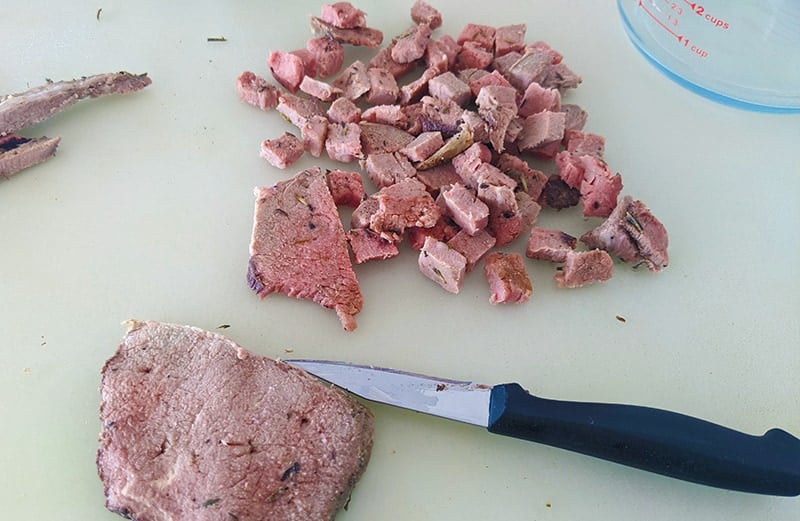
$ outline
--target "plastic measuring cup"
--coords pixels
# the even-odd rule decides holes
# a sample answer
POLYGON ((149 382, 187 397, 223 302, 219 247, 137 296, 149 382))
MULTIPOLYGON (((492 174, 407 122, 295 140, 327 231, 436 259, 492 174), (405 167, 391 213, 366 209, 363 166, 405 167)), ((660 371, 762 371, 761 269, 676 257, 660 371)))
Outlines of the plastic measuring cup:
POLYGON ((624 27, 637 48, 656 66, 679 84, 711 99, 745 109, 773 112, 800 112, 800 0, 704 0, 700 2, 684 0, 617 0, 624 27))

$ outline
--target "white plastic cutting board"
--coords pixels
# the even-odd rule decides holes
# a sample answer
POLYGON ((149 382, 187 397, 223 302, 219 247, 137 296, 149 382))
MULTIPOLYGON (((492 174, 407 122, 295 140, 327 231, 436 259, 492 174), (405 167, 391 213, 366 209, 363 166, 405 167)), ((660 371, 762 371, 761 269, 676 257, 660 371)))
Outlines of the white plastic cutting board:
MULTIPOLYGON (((154 319, 217 328, 242 345, 266 356, 340 359, 493 383, 517 381, 534 393, 553 398, 639 403, 689 413, 757 435, 777 426, 800 435, 800 204, 800 173, 795 152, 800 141, 800 117, 750 113, 714 104, 676 86, 647 64, 627 40, 612 2, 439 0, 445 32, 456 35, 467 21, 498 26, 526 22, 529 40, 547 40, 585 81, 564 100, 582 105, 590 114, 586 129, 607 137, 606 160, 624 177, 624 192, 644 201, 669 229, 671 264, 661 275, 620 265, 610 283, 574 290, 555 289, 551 265, 528 263, 535 288, 533 300, 522 306, 492 306, 479 270, 470 276, 460 295, 447 294, 417 272, 415 254, 406 248, 396 260, 356 267, 366 302, 355 333, 343 332, 334 313, 278 294, 260 302, 245 283, 254 186, 271 184, 319 161, 304 159, 289 171, 275 170, 258 157, 259 141, 291 129, 276 113, 263 113, 238 101, 233 80, 246 68, 268 76, 265 60, 269 50, 301 48, 309 36, 308 15, 319 13, 319 3, 250 1, 136 2, 27 0, 4 8, 0 23, 3 45, 0 92, 18 92, 43 82, 109 71, 149 72, 154 84, 138 94, 85 102, 24 133, 63 137, 57 158, 0 184, 0 519, 111 520, 95 470, 100 368, 121 339, 125 318, 154 319)), ((754 496, 693 485, 542 446, 490 435, 480 429, 375 405, 376 437, 373 458, 341 521, 474 519, 659 521, 676 520, 780 521, 800 519, 800 500, 754 496)), ((408 27, 410 3, 361 2, 370 23, 390 37, 408 27)), ((544 213, 539 222, 577 235, 597 224, 572 211, 544 213)), ((524 240, 505 249, 523 252, 524 240)), ((347 59, 371 54, 351 51, 347 59)))

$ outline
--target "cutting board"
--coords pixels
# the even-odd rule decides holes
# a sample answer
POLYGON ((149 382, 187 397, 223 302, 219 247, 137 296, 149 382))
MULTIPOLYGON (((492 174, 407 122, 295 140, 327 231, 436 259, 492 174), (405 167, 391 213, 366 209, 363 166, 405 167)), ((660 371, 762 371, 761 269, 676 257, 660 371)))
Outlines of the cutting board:
MULTIPOLYGON (((606 161, 623 176, 624 192, 644 201, 669 230, 671 264, 659 275, 619 263, 610 282, 571 290, 556 288, 553 265, 526 260, 535 291, 530 303, 493 306, 480 270, 471 273, 459 295, 448 294, 417 271, 416 252, 404 245, 398 258, 355 267, 366 302, 355 332, 344 332, 333 312, 276 294, 260 301, 245 283, 255 186, 269 186, 308 166, 340 167, 327 159, 303 158, 288 171, 276 170, 258 156, 260 141, 292 129, 278 114, 262 112, 239 101, 233 83, 244 69, 266 76, 268 51, 301 49, 309 35, 308 16, 320 12, 316 2, 106 2, 29 0, 4 10, 0 25, 4 49, 0 93, 14 93, 46 81, 119 70, 150 73, 154 84, 135 95, 86 101, 23 133, 63 137, 55 159, 0 182, 0 506, 5 519, 111 520, 96 471, 100 367, 114 352, 129 318, 177 322, 222 332, 241 345, 266 356, 342 359, 488 383, 515 381, 542 397, 641 404, 680 411, 757 435, 775 426, 800 435, 800 256, 797 145, 800 140, 800 117, 746 112, 707 101, 674 84, 648 64, 627 40, 612 2, 438 0, 445 21, 438 33, 456 35, 468 21, 498 26, 525 22, 528 41, 547 40, 584 81, 563 100, 581 105, 590 115, 585 129, 606 137, 606 161)), ((376 418, 375 448, 368 468, 340 521, 457 519, 596 520, 619 521, 709 519, 779 521, 800 518, 799 500, 735 493, 689 484, 550 448, 490 435, 478 428, 370 404, 376 418)), ((369 22, 390 37, 407 29, 411 3, 361 1, 369 22)), ((543 212, 538 224, 580 234, 599 223, 572 209, 543 212)), ((346 60, 369 57, 372 52, 350 49, 346 60)), ((524 238, 503 249, 523 253, 524 238)))

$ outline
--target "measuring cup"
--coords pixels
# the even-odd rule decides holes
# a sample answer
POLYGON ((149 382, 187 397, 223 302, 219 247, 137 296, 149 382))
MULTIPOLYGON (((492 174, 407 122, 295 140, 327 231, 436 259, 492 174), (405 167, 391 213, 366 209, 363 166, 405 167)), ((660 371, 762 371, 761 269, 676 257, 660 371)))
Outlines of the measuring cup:
POLYGON ((617 0, 623 24, 631 40, 646 58, 672 79, 693 91, 716 101, 746 109, 773 112, 800 112, 800 0, 706 0, 699 2, 684 0, 617 0))

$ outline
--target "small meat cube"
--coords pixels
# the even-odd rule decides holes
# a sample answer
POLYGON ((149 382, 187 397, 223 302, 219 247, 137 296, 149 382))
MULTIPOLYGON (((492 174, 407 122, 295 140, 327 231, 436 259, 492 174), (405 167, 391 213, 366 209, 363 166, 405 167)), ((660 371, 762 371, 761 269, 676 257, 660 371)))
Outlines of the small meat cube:
POLYGON ((436 9, 422 0, 417 0, 411 7, 411 17, 414 22, 418 24, 427 24, 432 29, 436 29, 442 25, 442 14, 436 9))
POLYGON ((440 216, 440 218, 434 226, 429 228, 411 227, 406 230, 409 241, 409 245, 415 250, 419 250, 423 247, 426 237, 431 237, 443 242, 447 242, 460 232, 458 227, 452 220, 445 216, 440 216))
POLYGON ((423 131, 440 131, 444 138, 449 138, 458 133, 461 129, 461 116, 463 109, 453 101, 446 99, 440 99, 429 96, 424 96, 421 101, 422 105, 420 116, 423 131))
POLYGON ((353 229, 348 232, 347 239, 353 252, 354 262, 358 264, 376 260, 383 260, 397 256, 399 253, 396 243, 387 240, 376 233, 369 229, 353 229))
POLYGON ((411 63, 416 61, 423 57, 431 37, 432 31, 431 27, 426 24, 418 24, 395 40, 395 45, 392 47, 391 54, 393 60, 399 63, 411 63))
POLYGON ((583 215, 587 217, 608 217, 617 205, 617 200, 623 186, 620 173, 612 175, 606 163, 592 156, 583 156, 585 166, 584 177, 580 186, 581 198, 583 205, 583 215))
MULTIPOLYGON (((523 228, 523 221, 522 216, 518 211, 508 211, 502 212, 490 211, 489 223, 486 229, 496 238, 496 246, 500 247, 510 243, 517 239, 522 234, 523 228)), ((515 206, 517 204, 514 198, 515 206)))
POLYGON ((364 167, 369 178, 376 187, 380 189, 394 184, 408 178, 415 177, 416 170, 405 155, 396 152, 394 153, 381 153, 369 154, 365 162, 364 167))
POLYGON ((305 76, 300 83, 299 88, 301 91, 313 97, 326 102, 333 100, 342 94, 341 90, 323 81, 317 80, 309 76, 305 76))
POLYGON ((290 50, 290 54, 296 55, 302 60, 304 67, 304 73, 306 77, 310 77, 315 78, 317 75, 317 66, 316 59, 315 55, 308 50, 304 48, 291 51, 290 50))
POLYGON ((457 294, 460 290, 466 273, 466 258, 456 250, 451 248, 445 243, 428 236, 419 254, 418 263, 420 270, 424 275, 438 284, 447 291, 457 294))
POLYGON ((376 153, 397 152, 407 145, 414 139, 413 135, 395 126, 378 123, 374 123, 362 121, 360 124, 363 150, 367 155, 376 153))
POLYGON ((566 262, 567 252, 575 249, 578 239, 557 229, 539 228, 535 227, 531 230, 526 249, 526 256, 533 259, 544 260, 560 263, 566 262))
POLYGON ((305 153, 303 142, 294 135, 287 132, 278 138, 264 140, 261 145, 260 155, 274 166, 281 169, 285 169, 299 159, 305 153))
POLYGON ((495 44, 495 37, 496 29, 490 26, 472 23, 468 23, 462 30, 457 40, 459 44, 463 45, 468 42, 473 42, 477 44, 482 48, 488 51, 493 51, 495 44))
POLYGON ((406 228, 413 227, 434 227, 441 216, 441 211, 422 183, 413 178, 409 178, 382 189, 372 196, 378 201, 377 211, 370 217, 370 228, 388 240, 396 242, 400 241, 406 228))
POLYGON ((498 168, 511 178, 517 182, 517 190, 527 193, 534 200, 538 200, 547 181, 547 176, 539 170, 533 168, 523 159, 515 155, 504 153, 500 155, 497 164, 498 168))
POLYGON ((471 101, 473 96, 469 85, 457 78, 451 71, 447 71, 433 78, 429 81, 428 88, 430 95, 441 100, 447 100, 452 101, 463 107, 471 101))
POLYGON ((489 208, 483 201, 479 200, 474 192, 463 185, 459 183, 442 189, 441 192, 441 197, 447 209, 448 214, 468 235, 474 235, 487 226, 489 218, 489 208))
POLYGON ((532 152, 544 145, 555 142, 560 142, 564 136, 565 122, 565 115, 563 112, 543 111, 524 118, 523 128, 516 142, 521 152, 532 152))
POLYGON ((514 253, 493 252, 486 257, 484 268, 484 274, 490 289, 490 303, 494 304, 505 303, 523 303, 529 300, 533 292, 532 284, 525 268, 524 260, 520 254, 514 253))
MULTIPOLYGON (((561 111, 561 97, 560 92, 556 89, 547 89, 542 87, 537 83, 531 83, 525 91, 522 99, 519 104, 519 108, 518 112, 520 116, 525 117, 547 110, 548 111, 561 111)), ((565 115, 565 127, 566 125, 566 113, 565 115)))
POLYGON ((461 47, 450 35, 444 35, 437 40, 431 40, 428 45, 425 56, 425 61, 426 67, 437 69, 440 73, 453 68, 455 65, 461 47))
POLYGON ((470 68, 485 69, 491 65, 494 57, 492 52, 483 47, 480 43, 473 41, 467 41, 462 44, 454 65, 453 69, 457 71, 470 68))
POLYGON ((634 200, 629 196, 624 196, 610 216, 598 227, 582 236, 580 240, 591 248, 599 248, 612 252, 624 262, 645 262, 650 271, 662 271, 668 264, 668 235, 665 227, 640 200, 634 200))
POLYGON ((355 209, 351 214, 350 225, 352 229, 368 228, 373 215, 378 211, 379 203, 375 197, 370 196, 365 198, 355 209))
POLYGON ((399 105, 376 105, 368 108, 363 111, 361 117, 361 121, 391 125, 396 127, 403 128, 407 125, 406 114, 399 105))
POLYGON ((495 85, 514 88, 499 72, 495 70, 490 73, 486 71, 480 71, 485 74, 474 74, 469 77, 468 81, 468 85, 474 96, 477 96, 482 88, 489 85, 495 85))
MULTIPOLYGON (((524 54, 520 52, 510 51, 507 54, 495 57, 492 63, 492 68, 508 79, 510 68, 523 58, 524 54)), ((520 89, 520 92, 524 92, 524 89, 520 89)))
POLYGON ((466 272, 470 272, 478 263, 483 257, 487 253, 496 245, 496 238, 490 234, 485 230, 480 230, 472 236, 462 230, 446 242, 449 246, 465 256, 466 260, 466 272))
POLYGON ((421 170, 417 171, 416 178, 426 185, 427 190, 433 194, 438 194, 443 187, 462 181, 456 172, 452 162, 447 162, 426 170, 421 170))
POLYGON ((328 133, 325 144, 326 152, 332 160, 348 163, 359 159, 363 156, 360 137, 361 130, 358 124, 354 123, 339 124, 331 123, 328 127, 328 133))
POLYGON ((542 191, 539 201, 541 205, 556 209, 563 209, 577 205, 580 200, 580 192, 578 189, 571 187, 557 174, 552 174, 548 179, 542 191))
POLYGON ((395 61, 391 56, 394 45, 392 41, 389 45, 382 48, 372 57, 368 63, 368 68, 379 68, 389 71, 395 79, 402 77, 411 72, 417 67, 415 62, 401 64, 395 61))
POLYGON ((420 100, 424 94, 428 91, 428 82, 440 73, 439 69, 431 68, 426 68, 419 78, 405 85, 400 88, 400 101, 404 106, 420 100))
POLYGON ((410 160, 414 162, 418 162, 423 161, 429 157, 444 145, 444 141, 442 137, 442 133, 437 131, 425 132, 420 134, 411 142, 399 151, 403 154, 410 160))
POLYGON ((576 74, 563 63, 558 63, 547 68, 545 76, 539 81, 544 88, 556 88, 562 91, 571 88, 576 88, 582 82, 582 78, 576 74))
POLYGON ((563 59, 563 57, 559 52, 555 50, 547 43, 543 41, 536 41, 526 46, 525 50, 530 52, 547 55, 550 59, 552 64, 555 65, 561 63, 563 59))
POLYGON ((365 64, 359 60, 355 60, 352 64, 345 69, 333 82, 333 86, 339 88, 344 96, 351 100, 355 101, 368 92, 370 88, 370 81, 365 64))
POLYGON ((320 157, 325 148, 325 144, 327 137, 329 120, 323 116, 311 116, 301 128, 301 135, 305 150, 315 157, 320 157))
POLYGON ((535 224, 542 209, 541 205, 527 193, 523 191, 515 192, 515 197, 517 201, 518 211, 521 222, 521 231, 528 230, 535 224))
POLYGON ((295 54, 282 51, 273 51, 269 54, 268 61, 268 66, 275 80, 291 92, 296 92, 305 74, 305 65, 300 57, 295 54))
POLYGON ((371 67, 366 71, 370 82, 370 87, 366 99, 369 104, 374 105, 381 105, 392 104, 398 99, 400 91, 396 79, 389 70, 383 68, 371 67))
POLYGON ((501 26, 496 28, 494 41, 495 47, 495 56, 501 56, 510 52, 523 52, 525 49, 526 24, 516 24, 514 25, 501 26))
POLYGON ((372 48, 378 48, 383 40, 383 33, 379 30, 368 27, 361 27, 349 29, 339 28, 334 26, 318 17, 312 16, 311 21, 312 32, 320 36, 327 36, 340 42, 356 46, 364 46, 372 48))
POLYGON ((298 128, 302 128, 309 119, 315 116, 325 116, 324 109, 320 101, 314 98, 303 98, 284 91, 279 98, 279 102, 275 109, 298 128))
POLYGON ((326 177, 329 189, 336 205, 357 208, 366 197, 361 174, 356 172, 333 170, 328 172, 326 177))
POLYGON ((517 115, 516 90, 512 87, 507 87, 496 85, 489 85, 482 88, 477 96, 478 112, 488 125, 490 141, 494 149, 498 152, 502 152, 505 147, 505 138, 506 132, 511 122, 517 115))
POLYGON ((357 123, 361 121, 362 111, 354 102, 347 98, 337 98, 330 106, 327 111, 327 115, 331 122, 343 124, 346 123, 357 123))
POLYGON ((571 131, 575 130, 579 131, 583 129, 588 118, 588 113, 579 106, 575 104, 562 104, 561 111, 565 113, 565 127, 566 131, 571 131))
POLYGON ((554 279, 559 287, 574 288, 597 282, 604 282, 612 278, 614 265, 611 256, 604 250, 597 249, 589 251, 578 251, 568 250, 566 256, 565 263, 561 271, 555 274, 554 279))
POLYGON ((258 76, 250 71, 244 71, 237 79, 236 84, 237 92, 242 100, 263 110, 273 109, 277 107, 280 90, 275 86, 267 82, 267 80, 258 76))
POLYGON ((476 189, 478 184, 477 177, 477 173, 482 164, 487 163, 491 160, 492 154, 489 148, 485 145, 481 143, 474 143, 464 151, 453 158, 452 163, 456 172, 461 179, 464 185, 476 189))
POLYGON ((335 27, 346 29, 352 29, 366 27, 366 13, 356 8, 347 1, 330 4, 324 4, 321 9, 321 19, 335 27))
MULTIPOLYGON (((520 58, 512 63, 508 70, 504 74, 511 84, 522 92, 526 90, 531 83, 541 83, 552 67, 552 58, 548 55, 544 53, 528 51, 520 58)), ((504 56, 511 56, 516 53, 510 52, 504 56)), ((553 86, 549 85, 546 88, 553 86)))
POLYGON ((573 154, 565 150, 558 153, 555 158, 555 162, 561 178, 566 184, 572 188, 579 189, 580 185, 583 180, 585 169, 580 157, 573 154))
POLYGON ((469 129, 473 136, 473 141, 476 143, 489 143, 489 129, 487 124, 477 112, 470 110, 464 110, 462 113, 462 119, 465 126, 469 129))
POLYGON ((600 159, 604 156, 605 141, 604 137, 597 134, 590 133, 577 130, 566 130, 564 140, 566 143, 566 151, 574 156, 579 156, 588 155, 600 159))
POLYGON ((344 60, 344 48, 341 43, 327 36, 312 38, 306 42, 306 48, 313 57, 316 62, 316 71, 318 77, 323 78, 330 76, 339 72, 343 66, 344 60))

